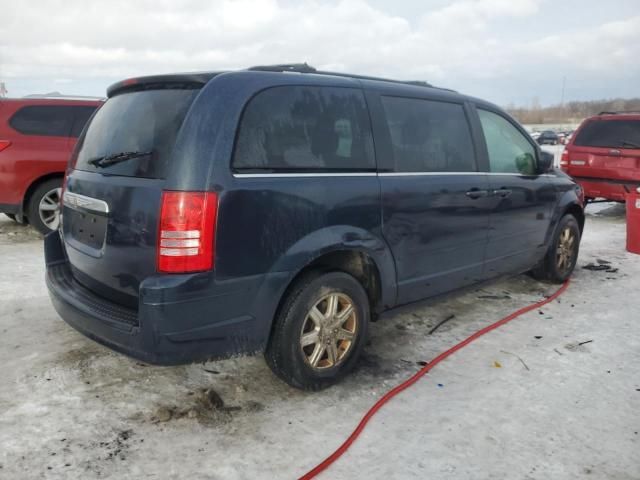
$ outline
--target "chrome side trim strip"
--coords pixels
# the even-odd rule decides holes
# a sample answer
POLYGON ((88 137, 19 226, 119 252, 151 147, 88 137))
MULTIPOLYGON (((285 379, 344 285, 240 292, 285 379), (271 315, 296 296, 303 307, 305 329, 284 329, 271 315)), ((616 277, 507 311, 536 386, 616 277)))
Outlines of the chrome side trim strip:
POLYGON ((68 191, 65 191, 63 195, 63 204, 68 207, 74 209, 79 209, 106 214, 110 213, 108 204, 104 201, 68 191))
POLYGON ((384 177, 409 176, 440 176, 463 175, 478 175, 501 176, 533 177, 556 177, 552 174, 544 174, 530 175, 518 173, 509 173, 487 172, 382 172, 377 175, 384 177))
POLYGON ((234 173, 233 176, 237 178, 294 178, 317 177, 374 177, 378 175, 376 172, 346 172, 342 173, 336 172, 327 173, 268 173, 260 174, 258 173, 254 174, 234 173))
POLYGON ((440 176, 463 175, 481 175, 531 177, 535 176, 544 177, 553 177, 556 175, 550 174, 529 175, 517 173, 481 172, 382 172, 378 173, 372 172, 321 173, 317 173, 255 173, 248 174, 238 173, 234 173, 232 177, 239 178, 303 178, 326 177, 399 177, 422 176, 440 176))
POLYGON ((512 176, 527 177, 554 176, 556 175, 548 174, 533 174, 511 173, 489 172, 485 172, 489 175, 498 176, 512 176))
POLYGON ((488 172, 382 172, 377 175, 384 177, 391 177, 414 176, 439 176, 462 175, 486 175, 488 172))

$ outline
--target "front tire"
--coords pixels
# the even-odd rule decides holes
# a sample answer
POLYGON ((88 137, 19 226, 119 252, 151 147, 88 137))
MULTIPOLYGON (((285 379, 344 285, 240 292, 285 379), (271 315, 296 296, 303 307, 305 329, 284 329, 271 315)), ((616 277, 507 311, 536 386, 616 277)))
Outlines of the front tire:
POLYGON ((577 260, 581 235, 580 228, 578 222, 574 216, 570 214, 566 214, 561 219, 557 227, 548 250, 544 258, 536 268, 531 272, 535 279, 549 281, 553 283, 562 283, 570 277, 575 267, 577 260))
POLYGON ((274 328, 265 353, 265 359, 274 373, 290 385, 301 389, 314 391, 326 388, 338 382, 351 371, 357 362, 366 341, 370 313, 368 297, 362 285, 351 275, 341 272, 307 274, 296 282, 287 295, 274 321, 274 328))
POLYGON ((27 217, 31 225, 44 235, 58 229, 60 218, 60 199, 62 183, 62 179, 51 179, 42 183, 34 190, 29 199, 27 207, 27 217))

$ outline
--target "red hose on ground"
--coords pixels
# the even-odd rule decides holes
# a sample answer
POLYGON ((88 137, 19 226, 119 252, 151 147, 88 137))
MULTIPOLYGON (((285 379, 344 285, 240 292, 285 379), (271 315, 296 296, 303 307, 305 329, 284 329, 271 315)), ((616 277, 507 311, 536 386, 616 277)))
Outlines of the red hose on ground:
POLYGON ((307 473, 300 478, 300 480, 308 480, 313 478, 326 469, 343 455, 358 437, 374 414, 386 403, 392 398, 415 383, 423 376, 439 363, 454 353, 478 338, 493 330, 530 311, 540 307, 554 300, 562 294, 567 288, 569 284, 569 279, 552 295, 540 301, 522 308, 496 322, 476 332, 464 340, 438 355, 434 359, 405 381, 389 391, 374 404, 366 413, 350 436, 327 458, 307 473))

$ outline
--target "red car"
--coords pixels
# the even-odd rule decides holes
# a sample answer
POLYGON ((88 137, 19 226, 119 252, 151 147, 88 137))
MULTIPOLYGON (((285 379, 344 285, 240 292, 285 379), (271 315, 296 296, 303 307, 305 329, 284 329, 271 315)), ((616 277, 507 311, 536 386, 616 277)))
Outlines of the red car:
POLYGON ((620 112, 603 112, 585 120, 576 131, 567 145, 562 155, 560 165, 561 169, 574 178, 583 187, 586 200, 600 198, 613 201, 624 202, 627 193, 633 191, 640 186, 640 113, 620 112))
POLYGON ((29 97, 18 99, 0 99, 0 212, 20 222, 27 221, 42 233, 47 233, 58 228, 59 222, 59 196, 68 159, 85 124, 97 108, 102 104, 102 100, 58 97, 29 97))

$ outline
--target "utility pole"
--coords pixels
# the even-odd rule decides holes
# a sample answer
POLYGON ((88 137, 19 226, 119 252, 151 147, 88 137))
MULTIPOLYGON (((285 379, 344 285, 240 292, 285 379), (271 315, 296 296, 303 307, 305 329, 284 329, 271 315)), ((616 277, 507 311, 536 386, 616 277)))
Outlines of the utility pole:
POLYGON ((563 76, 562 81, 561 97, 560 106, 563 107, 564 107, 565 86, 566 84, 566 76, 563 76))
POLYGON ((4 82, 0 82, 0 98, 2 98, 6 96, 8 92, 7 90, 4 82))

